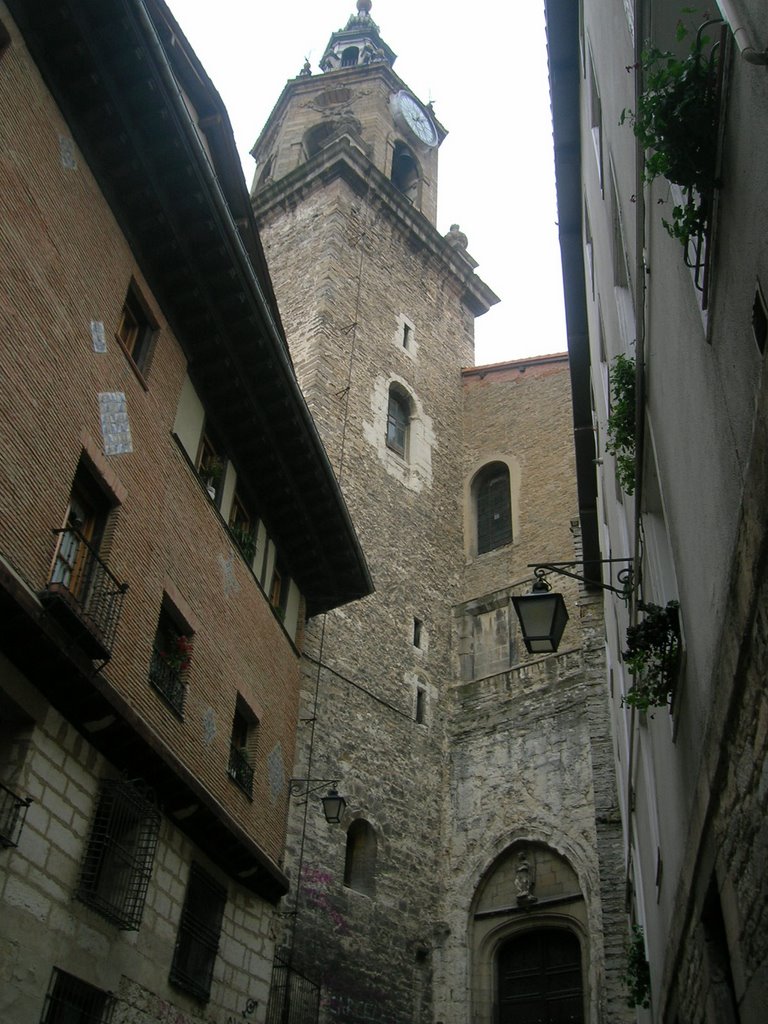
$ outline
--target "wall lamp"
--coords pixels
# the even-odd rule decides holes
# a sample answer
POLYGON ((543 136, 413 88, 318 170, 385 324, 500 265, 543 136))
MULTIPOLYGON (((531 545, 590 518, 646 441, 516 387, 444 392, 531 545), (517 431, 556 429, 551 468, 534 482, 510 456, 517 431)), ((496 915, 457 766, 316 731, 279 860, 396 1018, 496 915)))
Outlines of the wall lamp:
POLYGON ((512 601, 520 623, 524 644, 530 654, 556 653, 569 617, 562 593, 553 593, 545 577, 549 572, 575 579, 588 587, 594 587, 615 593, 627 601, 632 591, 633 583, 633 560, 629 558, 620 558, 577 562, 542 563, 529 565, 534 571, 535 579, 530 593, 513 597, 512 601), (619 586, 588 578, 571 570, 577 567, 600 565, 618 563, 626 567, 617 572, 616 577, 619 586))
POLYGON ((331 787, 328 792, 321 800, 326 821, 330 824, 336 824, 341 822, 341 818, 346 807, 346 799, 337 792, 338 780, 334 780, 310 778, 291 778, 289 785, 289 795, 303 795, 307 798, 327 786, 331 787))

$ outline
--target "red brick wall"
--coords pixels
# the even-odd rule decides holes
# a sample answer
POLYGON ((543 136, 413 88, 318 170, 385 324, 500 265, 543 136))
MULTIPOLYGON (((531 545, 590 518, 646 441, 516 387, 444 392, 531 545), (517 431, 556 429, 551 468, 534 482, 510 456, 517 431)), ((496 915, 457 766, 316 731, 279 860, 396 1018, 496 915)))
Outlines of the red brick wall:
POLYGON ((17 35, 0 61, 0 272, 0 553, 35 592, 47 581, 53 552, 52 528, 61 526, 85 435, 98 451, 103 447, 98 402, 99 392, 125 392, 134 452, 105 458, 124 499, 116 514, 109 554, 109 568, 129 586, 113 656, 103 675, 273 859, 281 857, 287 785, 270 795, 265 758, 280 743, 286 779, 292 765, 299 676, 298 656, 170 432, 186 368, 184 356, 100 190, 76 146, 77 169, 66 169, 60 160, 59 136, 71 134, 17 35), (175 586, 197 621, 184 721, 179 722, 147 681, 150 653, 166 579, 175 586), (136 279, 161 328, 145 389, 113 336, 132 275, 136 279), (226 772, 232 719, 238 690, 260 716, 253 804, 229 779, 226 772), (104 321, 107 353, 93 352, 89 321, 104 321), (233 576, 228 582, 221 562, 231 558, 233 576), (207 742, 205 721, 215 723, 215 736, 207 742))

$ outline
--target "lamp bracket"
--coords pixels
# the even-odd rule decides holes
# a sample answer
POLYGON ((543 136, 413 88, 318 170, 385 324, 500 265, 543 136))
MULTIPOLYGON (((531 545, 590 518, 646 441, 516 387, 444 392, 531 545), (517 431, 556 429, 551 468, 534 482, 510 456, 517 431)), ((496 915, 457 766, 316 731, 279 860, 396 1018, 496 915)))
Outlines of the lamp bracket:
POLYGON ((338 779, 333 780, 329 779, 309 778, 291 778, 289 781, 289 796, 303 795, 308 797, 326 787, 336 789, 338 785, 338 779))
POLYGON ((634 584, 634 560, 630 557, 583 561, 572 561, 537 563, 529 564, 527 568, 533 568, 536 579, 544 581, 549 572, 575 579, 588 587, 594 587, 617 594, 625 600, 629 600, 634 584), (597 564, 602 565, 619 563, 625 567, 616 573, 617 586, 598 580, 590 579, 582 574, 572 571, 575 567, 593 566, 597 564))

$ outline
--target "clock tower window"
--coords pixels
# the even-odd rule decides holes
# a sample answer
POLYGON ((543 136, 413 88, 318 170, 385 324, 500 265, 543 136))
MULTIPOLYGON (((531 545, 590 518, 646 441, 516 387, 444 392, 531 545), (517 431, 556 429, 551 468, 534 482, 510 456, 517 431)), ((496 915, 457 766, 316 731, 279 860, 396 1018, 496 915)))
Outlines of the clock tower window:
POLYGON ((411 150, 402 142, 396 142, 393 155, 391 178, 393 184, 401 191, 410 202, 416 203, 418 196, 418 189, 420 177, 419 166, 411 150))
POLYGON ((356 66, 358 63, 359 55, 359 51, 357 47, 351 46, 344 49, 341 56, 341 66, 344 67, 356 66))

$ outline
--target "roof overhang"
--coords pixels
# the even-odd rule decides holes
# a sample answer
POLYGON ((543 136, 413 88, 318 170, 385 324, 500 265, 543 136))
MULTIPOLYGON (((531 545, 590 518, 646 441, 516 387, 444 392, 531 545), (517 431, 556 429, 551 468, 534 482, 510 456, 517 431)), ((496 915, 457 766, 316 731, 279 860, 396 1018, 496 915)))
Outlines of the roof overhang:
MULTIPOLYGON (((582 203, 580 121, 579 6, 571 0, 545 0, 549 72, 553 126, 558 218, 564 291, 568 348, 571 376, 578 500, 585 563, 598 562, 600 555, 597 503, 596 449, 592 414, 590 356, 582 234, 582 203)), ((596 564, 593 571, 601 571, 596 564)))
POLYGON ((161 0, 9 0, 9 7, 42 74, 113 211, 187 356, 190 374, 224 446, 239 468, 239 478, 278 546, 287 569, 305 595, 309 614, 316 614, 370 593, 374 587, 336 478, 297 383, 279 321, 226 111, 161 0), (194 92, 211 150, 212 166, 178 85, 194 92))

